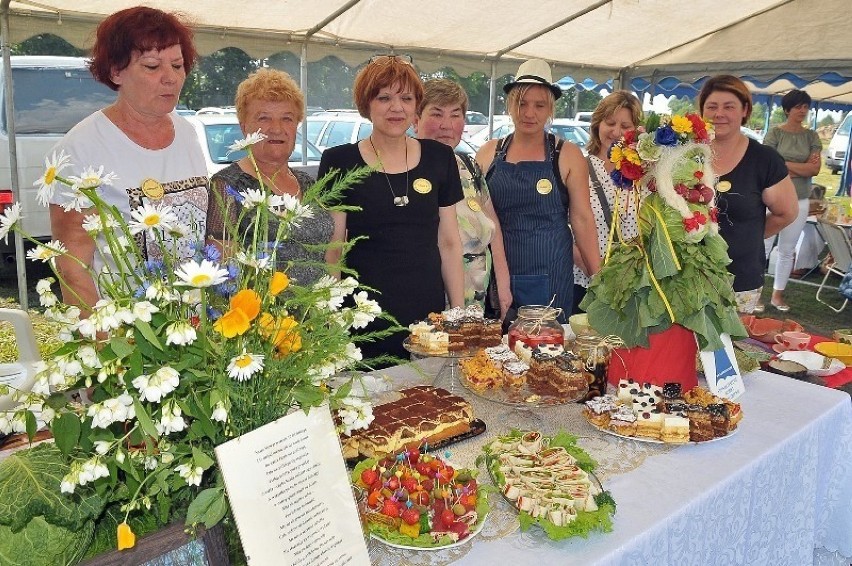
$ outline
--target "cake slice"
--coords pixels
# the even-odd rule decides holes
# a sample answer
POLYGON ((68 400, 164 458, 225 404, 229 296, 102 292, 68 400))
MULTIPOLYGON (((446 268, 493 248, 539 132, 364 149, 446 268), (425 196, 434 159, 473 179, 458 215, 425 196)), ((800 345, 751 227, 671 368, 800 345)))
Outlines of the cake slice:
POLYGON ((661 438, 665 443, 682 444, 690 442, 690 432, 689 419, 683 417, 667 416, 664 419, 661 431, 661 438))

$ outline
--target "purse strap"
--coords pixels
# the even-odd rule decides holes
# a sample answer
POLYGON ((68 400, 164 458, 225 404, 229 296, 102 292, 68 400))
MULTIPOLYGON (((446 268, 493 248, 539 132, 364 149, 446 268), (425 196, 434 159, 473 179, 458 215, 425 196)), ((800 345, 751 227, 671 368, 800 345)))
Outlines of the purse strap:
POLYGON ((607 227, 612 226, 612 211, 603 189, 603 187, 591 159, 591 155, 586 157, 588 165, 591 180, 592 180, 591 186, 595 190, 601 205, 607 227))

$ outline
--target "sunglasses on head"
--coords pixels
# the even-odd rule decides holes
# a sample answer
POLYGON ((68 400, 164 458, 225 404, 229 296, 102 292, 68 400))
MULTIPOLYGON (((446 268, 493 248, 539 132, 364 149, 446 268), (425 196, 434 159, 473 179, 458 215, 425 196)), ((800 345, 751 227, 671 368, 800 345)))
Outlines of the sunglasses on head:
POLYGON ((401 63, 408 65, 413 65, 413 60, 411 55, 404 54, 402 55, 378 55, 372 56, 369 60, 369 64, 387 65, 391 63, 395 60, 401 63))

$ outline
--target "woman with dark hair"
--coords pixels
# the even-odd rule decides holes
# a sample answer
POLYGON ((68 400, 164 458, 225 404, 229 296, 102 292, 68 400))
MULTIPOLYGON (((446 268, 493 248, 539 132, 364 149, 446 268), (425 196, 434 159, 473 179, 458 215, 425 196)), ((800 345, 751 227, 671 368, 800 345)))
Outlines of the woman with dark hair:
MULTIPOLYGON (((609 158, 609 150, 626 132, 637 128, 642 118, 642 105, 638 98, 628 91, 618 90, 603 98, 592 114, 590 129, 590 140, 587 145, 589 172, 591 206, 595 221, 600 257, 604 257, 610 234, 610 225, 617 209, 619 220, 619 235, 626 241, 638 235, 638 222, 632 197, 625 191, 619 191, 610 175, 615 167, 609 158)), ((576 248, 575 251, 573 313, 581 312, 579 305, 586 293, 591 280, 576 248)))
POLYGON ((503 241, 509 269, 513 308, 529 305, 550 305, 561 310, 560 321, 565 322, 572 309, 573 281, 573 243, 575 238, 589 275, 595 274, 600 267, 595 225, 590 202, 587 164, 579 148, 570 142, 564 142, 546 131, 554 111, 555 101, 561 94, 561 89, 553 83, 549 63, 535 59, 521 63, 514 81, 503 87, 507 95, 507 107, 515 127, 515 131, 504 139, 487 141, 478 152, 477 160, 486 174, 494 206, 503 231, 503 241))
POLYGON ((744 135, 739 128, 747 122, 752 110, 751 93, 739 78, 729 75, 718 75, 706 80, 698 96, 698 107, 704 118, 713 124, 715 136, 711 144, 713 152, 713 167, 719 176, 715 187, 718 210, 719 232, 728 244, 728 253, 731 259, 728 269, 734 276, 734 286, 739 312, 753 313, 758 304, 763 286, 765 257, 764 239, 773 236, 795 219, 797 212, 795 190, 782 157, 774 150, 744 135))
MULTIPOLYGON (((54 149, 67 153, 78 177, 89 167, 116 174, 112 185, 101 185, 101 197, 128 218, 133 210, 153 201, 171 206, 183 225, 192 227, 192 232, 177 238, 177 248, 182 256, 190 257, 204 237, 208 197, 206 165, 195 132, 189 123, 174 112, 187 74, 197 57, 190 28, 176 16, 153 8, 134 7, 111 14, 97 28, 90 69, 95 78, 119 93, 115 103, 87 117, 67 133, 54 149)), ((93 239, 82 225, 92 210, 82 207, 67 193, 56 192, 50 199, 50 214, 53 237, 62 242, 79 261, 59 257, 56 263, 64 281, 63 296, 66 303, 79 305, 84 313, 99 299, 98 285, 89 273, 108 278, 114 267, 110 254, 104 252, 103 236, 93 239)), ((148 259, 158 260, 163 254, 155 241, 146 239, 144 249, 148 259)))
MULTIPOLYGON (((373 131, 369 137, 356 143, 329 148, 323 153, 318 173, 319 179, 331 171, 345 172, 369 166, 375 171, 344 194, 343 204, 359 208, 349 212, 333 212, 334 228, 332 242, 355 241, 346 258, 346 266, 357 272, 361 284, 379 291, 378 303, 403 326, 425 318, 429 313, 443 311, 447 301, 451 307, 464 306, 462 248, 455 207, 463 196, 459 173, 452 148, 435 140, 410 138, 405 133, 414 120, 424 92, 421 80, 408 57, 391 55, 375 56, 356 76, 353 89, 354 100, 360 114, 372 121, 373 131)), ((395 333, 382 340, 360 345, 365 358, 389 354, 404 358, 403 333, 395 333)), ((326 255, 332 266, 339 262, 341 247, 337 246, 326 255)), ((380 330, 386 321, 376 320, 367 329, 380 330)))
POLYGON ((788 280, 793 268, 796 247, 806 223, 810 204, 811 177, 819 173, 822 144, 815 131, 804 126, 810 109, 811 99, 807 92, 794 89, 783 96, 781 103, 787 118, 784 124, 771 128, 765 137, 764 144, 776 150, 783 157, 796 191, 798 202, 798 214, 793 222, 781 230, 778 235, 778 256, 776 261, 773 288, 770 304, 781 313, 791 310, 784 300, 783 294, 788 280))

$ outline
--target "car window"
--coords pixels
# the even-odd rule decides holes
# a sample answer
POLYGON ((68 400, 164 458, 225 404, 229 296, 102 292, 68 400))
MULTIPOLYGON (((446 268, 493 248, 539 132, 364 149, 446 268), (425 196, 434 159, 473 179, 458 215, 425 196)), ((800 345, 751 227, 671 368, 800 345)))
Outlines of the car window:
POLYGON ((205 126, 205 135, 208 149, 211 160, 214 164, 228 164, 236 161, 247 155, 245 151, 240 151, 228 153, 228 148, 237 141, 245 137, 238 124, 209 124, 205 126))
MULTIPOLYGON (((86 69, 16 68, 12 70, 15 108, 15 126, 17 134, 40 134, 44 133, 65 134, 80 121, 94 112, 112 104, 117 94, 104 85, 94 80, 90 72, 86 69)), ((2 117, 2 130, 7 132, 5 113, 1 113, 2 117)))
POLYGON ((365 139, 372 133, 373 129, 373 123, 364 123, 359 126, 358 135, 358 141, 365 139))
MULTIPOLYGON (((297 133, 295 147, 289 159, 289 162, 302 162, 302 138, 300 133, 297 133)), ((307 146, 307 161, 319 161, 321 157, 321 152, 313 145, 310 142, 307 146)))
POLYGON ((477 112, 467 112, 465 117, 466 119, 466 124, 473 125, 488 125, 488 118, 482 114, 477 112))
POLYGON ((322 136, 318 145, 325 147, 335 147, 345 143, 349 143, 352 137, 352 133, 356 124, 348 121, 331 121, 322 136))
POLYGON ((313 121, 315 120, 309 120, 307 123, 307 137, 310 142, 316 144, 321 131, 323 127, 327 122, 323 120, 313 121))
POLYGON ((560 137, 581 147, 585 147, 589 140, 589 136, 582 127, 578 126, 552 125, 551 128, 551 132, 560 137))

